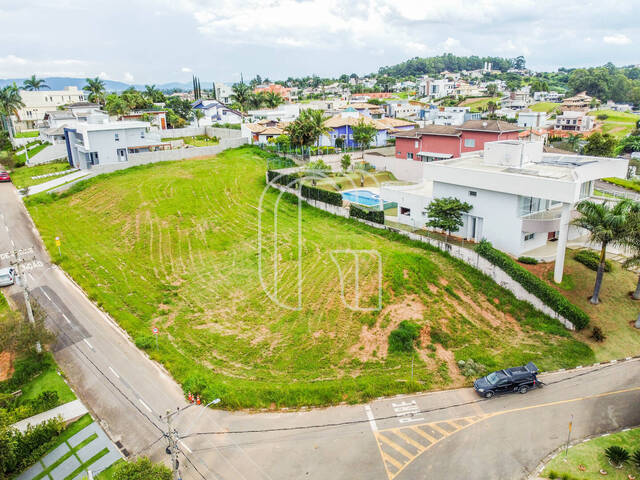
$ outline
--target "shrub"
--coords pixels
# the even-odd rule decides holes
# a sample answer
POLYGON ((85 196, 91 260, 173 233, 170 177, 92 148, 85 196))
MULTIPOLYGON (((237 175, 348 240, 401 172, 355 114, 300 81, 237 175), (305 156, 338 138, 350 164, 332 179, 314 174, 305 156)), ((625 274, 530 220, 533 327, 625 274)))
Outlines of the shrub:
POLYGON ((518 258, 518 262, 525 264, 533 265, 537 265, 539 263, 538 260, 532 257, 524 256, 522 256, 518 258))
POLYGON ((490 242, 482 240, 476 247, 475 251, 482 256, 506 272, 512 278, 519 283, 529 292, 536 296, 548 306, 568 320, 578 329, 584 329, 589 323, 589 317, 584 311, 574 305, 555 289, 547 284, 518 264, 507 255, 493 248, 490 242))
POLYGON ((631 459, 632 463, 636 466, 636 468, 640 469, 640 449, 638 449, 632 454, 631 459))
POLYGON ((169 468, 162 464, 153 464, 146 456, 130 462, 122 462, 117 465, 113 474, 113 478, 116 480, 152 479, 157 480, 171 480, 172 476, 172 472, 169 468))
POLYGON ((303 184, 301 187, 301 193, 302 197, 326 203, 337 206, 342 206, 342 195, 339 193, 321 189, 303 184))
MULTIPOLYGON (((574 256, 574 259, 593 271, 597 271, 600 261, 599 255, 595 251, 586 249, 578 251, 574 256)), ((604 271, 609 273, 612 269, 612 265, 609 260, 605 260, 605 266, 604 271)))
POLYGON ((376 210, 370 210, 351 204, 349 211, 349 216, 354 218, 358 218, 377 223, 384 224, 384 212, 376 210))
POLYGON ((558 473, 552 470, 548 472, 548 478, 552 480, 558 479, 559 477, 558 473))
POLYGON ((606 336, 603 332, 600 327, 596 326, 594 326, 592 331, 591 338, 592 338, 597 342, 603 342, 606 338, 606 336))
POLYGON ((135 338, 135 344, 138 348, 143 349, 148 349, 153 347, 155 343, 155 341, 153 337, 149 335, 140 335, 135 338))
POLYGON ((404 320, 398 325, 398 327, 389 334, 389 352, 413 352, 415 343, 419 336, 420 330, 420 326, 412 322, 404 320))
POLYGON ((461 360, 458 362, 458 366, 462 374, 467 377, 479 377, 485 375, 486 368, 484 365, 474 361, 473 359, 468 359, 467 361, 461 360))
POLYGON ((605 449, 604 453, 606 457, 612 465, 616 467, 620 467, 629 460, 630 456, 628 451, 622 447, 614 445, 605 449))

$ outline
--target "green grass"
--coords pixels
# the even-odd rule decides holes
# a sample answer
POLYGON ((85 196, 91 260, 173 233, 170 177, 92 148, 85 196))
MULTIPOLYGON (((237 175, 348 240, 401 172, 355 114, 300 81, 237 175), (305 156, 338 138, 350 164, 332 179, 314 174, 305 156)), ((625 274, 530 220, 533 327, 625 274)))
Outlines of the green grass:
MULTIPOLYGON (((302 302, 300 310, 290 309, 297 305, 297 202, 281 199, 278 210, 279 253, 273 251, 274 208, 278 192, 266 191, 262 207, 264 243, 258 251, 258 207, 265 185, 266 153, 249 146, 227 151, 211 159, 187 160, 132 168, 75 184, 68 193, 57 196, 35 195, 26 202, 49 251, 58 253, 52 239, 60 235, 64 246, 61 266, 156 360, 164 364, 185 390, 200 394, 206 399, 221 397, 225 408, 314 405, 359 402, 382 395, 468 384, 444 358, 429 358, 435 336, 458 358, 478 360, 490 368, 534 361, 545 369, 585 364, 594 359, 592 350, 574 338, 555 321, 539 313, 472 268, 428 246, 305 206, 302 210, 302 302), (382 311, 358 312, 344 306, 355 304, 355 256, 336 252, 347 249, 379 251, 382 264, 382 311), (423 327, 423 341, 416 356, 415 383, 406 382, 411 373, 410 357, 403 353, 387 355, 387 335, 403 320, 411 320, 423 327), (274 293, 273 259, 278 258, 278 304, 271 300, 260 283, 259 264, 267 291, 274 293), (152 326, 160 328, 159 349, 149 339, 152 326), (336 262, 345 276, 344 302, 336 262)), ((359 260, 359 307, 372 307, 377 304, 377 262, 374 257, 365 255, 359 260)))
POLYGON ((529 109, 535 112, 543 112, 548 113, 560 107, 560 103, 548 102, 540 102, 530 105, 529 109))
POLYGON ((614 177, 610 177, 606 178, 603 178, 603 180, 609 183, 626 188, 627 189, 636 191, 640 192, 640 182, 632 180, 628 180, 614 177))
POLYGON ((124 460, 120 459, 122 460, 119 460, 108 468, 97 475, 96 480, 113 480, 114 478, 114 474, 116 469, 120 464, 124 462, 124 460))
MULTIPOLYGON (((36 154, 43 150, 51 144, 48 143, 43 143, 33 148, 28 151, 29 157, 29 158, 33 158, 36 154)), ((26 162, 26 152, 25 154, 24 152, 20 154, 15 156, 15 157, 17 161, 22 163, 26 162)))
POLYGON ((21 401, 37 398, 39 394, 45 391, 54 391, 58 393, 59 400, 59 404, 63 404, 72 401, 76 399, 75 395, 63 379, 57 372, 57 367, 54 361, 49 368, 44 371, 25 385, 21 387, 22 392, 21 401))
POLYGON ((14 138, 29 138, 38 137, 39 135, 39 131, 26 131, 24 132, 16 132, 14 136, 16 137, 14 138))
POLYGON ((469 98, 461 102, 458 106, 465 106, 470 107, 471 112, 480 112, 486 110, 487 105, 490 101, 494 101, 497 105, 501 99, 501 97, 479 97, 477 98, 469 98))
POLYGON ((391 172, 378 172, 361 174, 361 173, 357 171, 355 172, 341 173, 321 180, 317 180, 316 187, 332 191, 339 191, 352 189, 361 187, 361 175, 364 175, 364 187, 379 187, 383 182, 396 181, 396 179, 391 172))
POLYGON ((547 478, 552 471, 560 475, 556 478, 561 478, 563 474, 569 474, 573 478, 584 480, 593 480, 605 478, 615 480, 627 480, 629 475, 640 476, 640 470, 630 462, 620 469, 615 468, 609 463, 604 454, 604 450, 610 446, 616 445, 627 449, 631 455, 636 450, 640 449, 640 428, 639 428, 602 437, 595 438, 583 443, 570 447, 565 458, 564 451, 549 462, 543 471, 543 476, 547 478), (604 469, 607 473, 606 477, 599 473, 600 469, 604 469), (584 471, 579 468, 582 464, 584 471))
POLYGON ((174 141, 179 140, 183 140, 185 144, 186 144, 198 147, 211 146, 218 145, 219 141, 216 137, 216 139, 203 135, 186 137, 170 138, 162 138, 161 140, 164 142, 174 141))
POLYGON ((64 175, 35 179, 30 177, 68 170, 70 167, 69 162, 65 161, 63 162, 56 162, 33 166, 25 166, 14 169, 11 173, 12 183, 19 189, 36 185, 55 179, 59 178, 64 175))
POLYGON ((588 112, 590 116, 596 117, 599 115, 607 115, 606 120, 596 120, 597 122, 602 123, 602 129, 603 133, 608 133, 619 139, 625 137, 635 129, 636 122, 640 120, 640 116, 634 114, 623 112, 619 112, 611 110, 597 110, 597 111, 588 112))

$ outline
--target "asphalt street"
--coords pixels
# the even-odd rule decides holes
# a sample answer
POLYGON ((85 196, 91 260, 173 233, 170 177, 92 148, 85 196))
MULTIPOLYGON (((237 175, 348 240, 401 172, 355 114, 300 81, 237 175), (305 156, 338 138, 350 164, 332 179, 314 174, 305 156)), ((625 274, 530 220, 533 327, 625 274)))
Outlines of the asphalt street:
MULTIPOLYGON (((174 425, 182 437, 180 467, 184 479, 419 479, 426 478, 505 479, 525 478, 535 469, 541 459, 567 442, 568 424, 573 418, 573 439, 640 424, 640 362, 635 359, 541 376, 548 386, 529 392, 483 400, 469 388, 376 400, 370 404, 288 412, 250 413, 208 409, 201 406, 188 406, 181 389, 165 371, 135 347, 126 334, 59 269, 51 263, 40 238, 12 184, 0 186, 0 266, 8 266, 14 251, 19 255, 30 292, 48 313, 49 327, 58 334, 53 353, 75 391, 115 443, 131 455, 149 455, 154 460, 167 462, 164 420, 158 417, 169 409, 183 408, 174 425)), ((19 303, 20 287, 6 288, 4 293, 19 303)))

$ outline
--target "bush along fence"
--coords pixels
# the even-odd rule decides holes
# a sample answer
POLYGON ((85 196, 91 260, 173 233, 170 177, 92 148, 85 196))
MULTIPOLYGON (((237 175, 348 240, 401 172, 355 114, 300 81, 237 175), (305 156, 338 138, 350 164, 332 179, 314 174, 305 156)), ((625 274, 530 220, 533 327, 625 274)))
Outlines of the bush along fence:
POLYGON ((488 276, 520 300, 526 301, 539 311, 557 320, 569 330, 585 328, 589 322, 588 316, 554 289, 547 285, 506 255, 485 242, 484 246, 475 250, 455 245, 417 233, 392 227, 381 222, 362 217, 352 209, 303 197, 296 184, 300 177, 289 173, 295 173, 292 169, 279 172, 275 171, 268 171, 266 177, 268 183, 279 191, 290 193, 303 200, 310 205, 338 216, 353 219, 374 228, 391 231, 415 241, 429 244, 465 262, 488 276), (290 184, 287 180, 294 180, 290 184))
POLYGON ((351 204, 349 208, 349 216, 353 218, 363 219, 372 222, 380 224, 384 224, 384 212, 377 210, 370 210, 359 207, 355 205, 351 204))
POLYGON ((476 246, 475 251, 491 262, 499 267, 520 284, 528 291, 537 297, 559 314, 568 320, 578 329, 584 329, 589 323, 589 318, 587 314, 564 297, 563 295, 530 272, 516 263, 513 259, 504 253, 492 247, 491 243, 487 241, 482 241, 476 246))

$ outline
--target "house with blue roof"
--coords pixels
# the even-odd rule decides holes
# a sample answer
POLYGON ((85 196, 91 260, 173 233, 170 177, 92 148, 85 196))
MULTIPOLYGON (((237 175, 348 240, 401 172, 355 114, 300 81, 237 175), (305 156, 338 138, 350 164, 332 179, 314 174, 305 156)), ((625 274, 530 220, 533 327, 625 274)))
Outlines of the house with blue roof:
POLYGON ((232 124, 239 124, 243 123, 244 113, 229 107, 217 100, 207 100, 201 99, 192 103, 191 107, 194 110, 199 110, 203 112, 205 116, 198 122, 202 126, 206 126, 218 123, 223 124, 227 123, 232 124))

